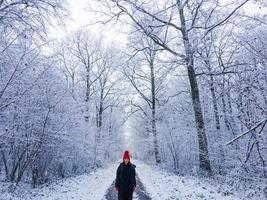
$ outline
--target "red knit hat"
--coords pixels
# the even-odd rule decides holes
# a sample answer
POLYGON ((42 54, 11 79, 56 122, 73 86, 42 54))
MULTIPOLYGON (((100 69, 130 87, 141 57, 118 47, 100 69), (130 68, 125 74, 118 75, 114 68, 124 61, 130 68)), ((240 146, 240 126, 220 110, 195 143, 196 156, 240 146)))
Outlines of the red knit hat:
POLYGON ((124 153, 123 158, 123 160, 127 159, 130 160, 129 150, 128 152, 127 149, 124 153))

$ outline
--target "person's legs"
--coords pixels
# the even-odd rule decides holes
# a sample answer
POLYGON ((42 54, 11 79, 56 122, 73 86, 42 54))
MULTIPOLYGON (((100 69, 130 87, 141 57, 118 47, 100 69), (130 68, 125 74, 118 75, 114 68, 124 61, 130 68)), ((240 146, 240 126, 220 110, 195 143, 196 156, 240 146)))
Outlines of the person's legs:
POLYGON ((128 200, 127 197, 128 196, 124 193, 121 193, 119 199, 120 200, 128 200))
POLYGON ((125 195, 121 195, 121 199, 118 200, 128 200, 126 195, 124 194, 125 195))
POLYGON ((119 191, 118 194, 118 200, 123 200, 123 196, 121 191, 119 191))
POLYGON ((124 189, 125 190, 121 190, 118 195, 118 200, 128 200, 129 199, 128 195, 128 191, 124 189))
POLYGON ((123 200, 132 200, 133 196, 133 194, 131 190, 127 190, 125 193, 124 198, 123 200))
POLYGON ((129 192, 129 200, 132 200, 133 198, 133 192, 129 192))
POLYGON ((118 200, 132 200, 133 198, 133 193, 131 189, 129 188, 123 188, 122 190, 122 187, 118 194, 118 200))

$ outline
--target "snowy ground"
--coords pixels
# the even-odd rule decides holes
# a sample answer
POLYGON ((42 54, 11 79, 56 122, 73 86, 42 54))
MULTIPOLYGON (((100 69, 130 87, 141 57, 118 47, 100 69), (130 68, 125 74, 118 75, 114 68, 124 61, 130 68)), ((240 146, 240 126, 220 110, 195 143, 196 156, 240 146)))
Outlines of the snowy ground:
MULTIPOLYGON (((198 179, 193 177, 181 177, 167 172, 155 166, 149 166, 139 161, 134 161, 132 162, 137 165, 136 169, 138 176, 137 182, 138 186, 136 191, 134 194, 134 199, 145 200, 227 200, 246 200, 250 199, 257 200, 261 199, 242 197, 242 194, 228 192, 232 190, 226 186, 216 184, 214 181, 202 179, 198 179)), ((62 200, 117 200, 117 194, 114 189, 114 182, 116 169, 120 162, 118 162, 105 169, 99 169, 91 173, 59 181, 51 185, 35 189, 31 189, 30 186, 24 185, 19 186, 13 194, 6 192, 8 183, 0 182, 0 200, 62 200)))
POLYGON ((227 186, 223 186, 223 190, 221 185, 216 187, 212 185, 207 181, 197 179, 193 177, 182 177, 172 174, 166 172, 160 169, 155 166, 151 167, 141 162, 136 162, 137 168, 137 172, 140 170, 139 176, 145 187, 147 191, 153 200, 239 200, 243 199, 240 194, 233 194, 227 190, 227 186))
POLYGON ((105 169, 99 169, 91 174, 81 175, 73 178, 69 178, 65 180, 55 183, 47 187, 44 187, 39 189, 35 189, 27 190, 27 192, 23 191, 24 187, 20 187, 16 190, 15 194, 12 194, 5 192, 4 193, 0 191, 0 200, 19 200, 17 199, 26 200, 85 200, 101 200, 106 192, 107 188, 111 185, 115 177, 114 172, 117 166, 115 164, 105 169))

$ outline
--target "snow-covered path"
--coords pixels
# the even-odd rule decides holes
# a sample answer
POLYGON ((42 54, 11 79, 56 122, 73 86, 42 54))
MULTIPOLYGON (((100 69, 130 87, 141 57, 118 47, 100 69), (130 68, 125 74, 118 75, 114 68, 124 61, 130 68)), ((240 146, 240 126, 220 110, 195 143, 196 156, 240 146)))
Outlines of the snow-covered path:
POLYGON ((54 187, 49 187, 48 191, 45 189, 41 192, 44 196, 39 199, 46 200, 44 199, 59 200, 98 200, 102 199, 107 189, 112 183, 114 179, 114 172, 116 169, 116 165, 114 164, 108 168, 104 169, 99 169, 93 173, 86 175, 82 175, 75 178, 71 178, 63 183, 58 185, 54 185, 54 187))
MULTIPOLYGON (((147 193, 146 190, 143 185, 138 176, 136 178, 138 188, 137 186, 137 188, 133 194, 133 200, 151 200, 151 199, 147 193)), ((105 194, 104 200, 116 200, 118 199, 117 195, 118 195, 116 191, 115 190, 115 181, 114 181, 107 191, 106 196, 105 194)))
MULTIPOLYGON (((236 195, 231 192, 224 185, 223 187, 210 180, 199 179, 192 177, 181 177, 177 175, 171 174, 155 166, 150 166, 139 161, 132 161, 136 165, 137 179, 137 189, 134 195, 134 200, 242 200, 241 195, 236 195)), ((31 189, 24 186, 21 186, 12 194, 5 192, 0 192, 0 200, 4 199, 7 200, 60 200, 117 200, 117 194, 114 189, 114 183, 116 170, 120 162, 118 162, 105 169, 99 169, 89 174, 82 175, 60 181, 48 186, 44 186, 41 188, 31 189)))

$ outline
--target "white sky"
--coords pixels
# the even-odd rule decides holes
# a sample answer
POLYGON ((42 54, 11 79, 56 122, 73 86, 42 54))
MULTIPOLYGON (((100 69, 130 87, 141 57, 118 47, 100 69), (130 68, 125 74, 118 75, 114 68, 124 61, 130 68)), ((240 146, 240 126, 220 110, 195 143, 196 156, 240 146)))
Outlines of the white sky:
POLYGON ((59 39, 76 30, 77 30, 82 27, 86 27, 92 32, 96 34, 103 34, 106 40, 110 41, 111 42, 119 42, 125 44, 127 40, 127 38, 125 34, 121 33, 123 27, 119 23, 115 25, 113 24, 104 25, 98 24, 92 25, 92 22, 99 20, 94 12, 90 11, 91 8, 96 5, 94 1, 95 0, 66 0, 69 4, 70 19, 68 19, 64 20, 65 26, 53 26, 50 30, 50 37, 59 39))

